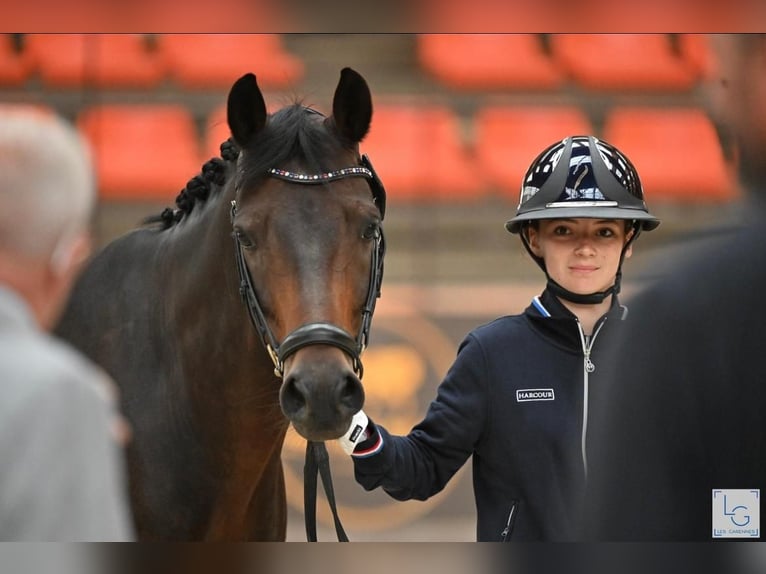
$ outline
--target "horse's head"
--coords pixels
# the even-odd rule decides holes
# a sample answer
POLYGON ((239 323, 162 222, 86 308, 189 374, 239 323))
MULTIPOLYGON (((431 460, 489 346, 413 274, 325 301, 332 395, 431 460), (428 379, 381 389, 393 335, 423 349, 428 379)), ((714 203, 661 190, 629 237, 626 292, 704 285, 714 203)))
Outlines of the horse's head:
POLYGON ((232 223, 236 240, 239 266, 252 319, 283 383, 279 394, 282 410, 299 433, 309 440, 326 440, 341 437, 364 402, 360 355, 364 348, 382 274, 383 240, 381 225, 386 195, 366 157, 359 157, 358 144, 368 132, 372 114, 371 94, 362 76, 348 68, 344 69, 334 95, 332 116, 328 117, 296 103, 268 116, 264 100, 252 73, 236 81, 228 97, 227 118, 233 138, 241 150, 237 165, 235 201, 232 206, 232 223))

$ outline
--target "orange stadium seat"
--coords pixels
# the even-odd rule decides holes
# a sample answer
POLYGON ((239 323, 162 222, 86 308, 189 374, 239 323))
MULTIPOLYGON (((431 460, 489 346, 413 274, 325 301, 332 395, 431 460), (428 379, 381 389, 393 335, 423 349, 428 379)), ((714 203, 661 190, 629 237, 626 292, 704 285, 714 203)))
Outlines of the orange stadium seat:
POLYGON ((591 134, 593 129, 589 119, 582 109, 572 106, 498 106, 489 105, 479 110, 475 116, 476 138, 476 147, 479 165, 491 184, 505 193, 509 194, 513 201, 517 200, 523 176, 535 157, 548 145, 567 136, 591 134))
POLYGON ((170 76, 181 85, 188 88, 228 88, 234 81, 247 72, 254 72, 261 87, 287 87, 304 75, 304 65, 301 59, 285 51, 279 34, 164 34, 158 36, 159 50, 168 66, 170 76))
POLYGON ((368 154, 384 184, 392 202, 399 200, 467 200, 475 198, 484 192, 484 182, 462 140, 459 119, 449 107, 439 104, 389 104, 376 105, 369 135, 360 145, 361 152, 368 154))
POLYGON ((43 82, 49 86, 64 87, 79 87, 85 85, 107 88, 150 88, 156 86, 165 75, 161 62, 149 48, 145 36, 140 34, 26 34, 25 45, 43 82))
POLYGON ((606 115, 603 133, 604 139, 620 148, 632 160, 638 171, 648 200, 675 200, 697 202, 724 201, 736 198, 737 192, 729 170, 726 164, 717 134, 711 121, 703 110, 695 108, 669 108, 615 107, 606 115))
POLYGON ((17 50, 14 44, 13 36, 10 34, 0 34, 0 85, 11 86, 17 86, 23 84, 29 77, 32 69, 31 62, 27 52, 23 50, 17 50))
POLYGON ((172 200, 190 178, 197 174, 201 168, 198 139, 193 118, 185 107, 178 105, 105 105, 85 108, 78 117, 78 126, 89 141, 93 149, 101 198, 106 199, 153 199, 172 200))
POLYGON ((552 56, 575 82, 589 90, 653 90, 682 91, 692 89, 700 77, 699 69, 673 51, 668 34, 552 34, 550 38, 552 56))
POLYGON ((464 89, 494 89, 503 88, 526 89, 551 89, 560 85, 564 78, 551 59, 544 52, 538 34, 420 34, 417 41, 417 55, 420 66, 438 81, 453 88, 464 89))

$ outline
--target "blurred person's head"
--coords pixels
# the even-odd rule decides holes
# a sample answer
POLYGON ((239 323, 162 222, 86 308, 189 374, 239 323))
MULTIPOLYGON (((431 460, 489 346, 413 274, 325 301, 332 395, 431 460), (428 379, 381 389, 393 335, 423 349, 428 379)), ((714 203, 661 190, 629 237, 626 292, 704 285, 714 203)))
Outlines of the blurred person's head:
POLYGON ((0 107, 0 282, 15 291, 26 300, 39 324, 48 330, 56 321, 78 271, 90 251, 89 223, 95 200, 93 173, 88 150, 74 127, 52 113, 13 106, 0 107))
POLYGON ((710 36, 715 59, 711 81, 711 113, 723 130, 725 139, 731 139, 734 144, 734 149, 740 180, 747 190, 766 191, 766 164, 763 160, 763 151, 766 147, 766 34, 718 34, 710 36))

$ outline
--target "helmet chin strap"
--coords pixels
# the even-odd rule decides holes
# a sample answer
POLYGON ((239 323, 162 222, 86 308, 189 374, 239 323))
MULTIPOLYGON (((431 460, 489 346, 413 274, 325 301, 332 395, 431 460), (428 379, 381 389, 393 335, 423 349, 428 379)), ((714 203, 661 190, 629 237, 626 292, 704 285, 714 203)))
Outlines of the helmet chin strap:
POLYGON ((618 294, 620 290, 620 283, 621 273, 618 271, 614 284, 610 287, 603 291, 586 294, 578 294, 568 290, 563 287, 546 274, 547 278, 547 288, 556 296, 576 304, 597 304, 601 303, 609 296, 618 294))
POLYGON ((589 294, 579 294, 568 290, 555 281, 548 273, 543 259, 534 254, 529 245, 526 235, 526 230, 522 230, 519 234, 522 240, 524 246, 533 259, 543 271, 547 279, 547 287, 555 296, 576 304, 593 305, 602 303, 607 297, 618 294, 621 289, 622 267, 626 253, 629 247, 638 236, 641 230, 640 225, 634 223, 633 228, 633 234, 623 247, 621 253, 614 284, 610 287, 603 291, 594 292, 589 294))

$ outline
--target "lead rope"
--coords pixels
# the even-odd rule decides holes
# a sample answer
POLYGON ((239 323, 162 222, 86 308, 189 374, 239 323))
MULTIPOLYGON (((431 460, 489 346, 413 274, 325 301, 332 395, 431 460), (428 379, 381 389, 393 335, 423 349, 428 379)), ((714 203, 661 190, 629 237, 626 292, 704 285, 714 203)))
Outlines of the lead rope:
POLYGON ((307 542, 317 542, 316 508, 317 494, 317 473, 321 476, 322 484, 333 516, 336 533, 339 542, 345 542, 349 541, 338 516, 329 463, 329 457, 324 442, 307 441, 306 455, 304 469, 304 507, 307 542))

